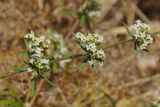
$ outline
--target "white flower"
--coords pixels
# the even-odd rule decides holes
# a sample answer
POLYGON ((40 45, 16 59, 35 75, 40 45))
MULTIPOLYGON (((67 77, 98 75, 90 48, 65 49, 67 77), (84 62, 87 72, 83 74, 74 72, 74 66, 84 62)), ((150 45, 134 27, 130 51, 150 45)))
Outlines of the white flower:
POLYGON ((102 63, 105 56, 104 51, 100 49, 97 48, 99 44, 103 42, 104 39, 102 38, 104 37, 98 34, 90 34, 92 33, 83 34, 79 32, 75 34, 75 36, 78 41, 77 43, 85 50, 88 56, 87 58, 89 59, 86 59, 89 64, 93 66, 94 65, 98 64, 100 65, 102 63))
POLYGON ((47 39, 46 41, 49 46, 51 43, 51 41, 47 39))
POLYGON ((66 60, 64 60, 60 61, 60 67, 64 68, 66 64, 70 62, 72 60, 68 59, 66 60))
POLYGON ((100 17, 100 11, 91 11, 87 14, 91 17, 97 16, 95 17, 100 17))
POLYGON ((48 48, 51 43, 51 41, 47 39, 48 40, 44 41, 43 47, 46 48, 48 48))
POLYGON ((98 42, 102 43, 104 40, 103 36, 99 35, 97 36, 98 38, 98 42))
POLYGON ((86 42, 87 41, 87 37, 80 32, 79 32, 75 34, 75 37, 79 40, 83 42, 86 42))
POLYGON ((33 64, 33 63, 35 60, 36 59, 31 58, 29 62, 33 64))
POLYGON ((65 53, 67 52, 67 48, 65 47, 61 47, 60 50, 60 52, 64 54, 65 53))
POLYGON ((42 51, 44 50, 38 47, 35 48, 31 49, 31 51, 33 54, 32 53, 33 56, 42 57, 43 55, 42 51))
POLYGON ((93 60, 89 60, 88 62, 92 67, 94 65, 95 61, 93 60))
POLYGON ((97 43, 102 43, 104 40, 103 36, 102 36, 98 34, 93 34, 92 37, 94 36, 95 39, 97 43))
POLYGON ((137 49, 146 50, 148 45, 152 43, 153 42, 153 38, 152 37, 149 33, 150 28, 148 24, 144 23, 143 24, 140 20, 136 20, 138 21, 135 21, 135 26, 134 24, 133 29, 132 33, 133 31, 132 37, 133 35, 135 49, 137 49))
POLYGON ((81 32, 77 32, 75 35, 75 37, 80 39, 80 38, 84 36, 81 32))
POLYGON ((62 39, 62 35, 58 34, 60 33, 54 32, 54 34, 53 35, 56 40, 61 40, 62 39))
POLYGON ((31 56, 39 57, 42 57, 43 55, 43 53, 41 52, 37 53, 35 53, 31 56))
POLYGON ((75 34, 76 39, 79 40, 80 40, 80 42, 86 43, 87 42, 91 42, 97 44, 98 43, 102 43, 104 39, 103 36, 102 36, 98 34, 93 34, 89 33, 87 34, 83 34, 79 32, 75 34))
MULTIPOLYGON (((29 49, 28 51, 30 52, 30 56, 29 57, 31 58, 29 62, 35 66, 36 67, 40 69, 45 69, 45 68, 49 69, 49 60, 45 59, 42 59, 43 55, 43 53, 44 49, 48 48, 51 42, 49 41, 51 40, 47 40, 46 41, 45 36, 42 36, 38 38, 39 37, 35 37, 34 32, 32 32, 27 34, 23 37, 26 39, 27 39, 27 43, 26 44, 29 49)), ((29 71, 33 71, 36 69, 32 67, 34 66, 29 65, 28 69, 28 73, 29 71)))
POLYGON ((40 62, 44 64, 49 64, 49 60, 45 59, 40 59, 40 62))
POLYGON ((33 46, 30 42, 30 45, 29 43, 27 47, 30 49, 32 49, 32 45, 33 46))
POLYGON ((28 67, 30 68, 27 68, 27 70, 28 72, 32 72, 33 71, 32 68, 28 67))
POLYGON ((39 42, 44 42, 45 38, 45 36, 40 36, 39 40, 38 38, 39 42))
POLYGON ((34 47, 36 48, 32 48, 31 51, 32 52, 38 53, 43 51, 43 49, 38 47, 34 47))
POLYGON ((36 40, 32 42, 32 46, 39 46, 40 41, 38 40, 37 39, 37 38, 34 39, 36 40))
POLYGON ((35 37, 34 34, 34 32, 32 30, 31 33, 26 34, 24 37, 30 39, 35 37))
POLYGON ((97 49, 96 45, 94 43, 90 43, 92 44, 86 45, 86 49, 89 51, 95 52, 97 49))
POLYGON ((46 69, 44 68, 49 69, 49 60, 45 59, 36 59, 33 64, 35 64, 33 65, 40 69, 46 69))
POLYGON ((96 58, 104 58, 105 56, 105 54, 103 50, 97 50, 97 52, 95 54, 96 58))
POLYGON ((151 30, 150 29, 150 28, 148 24, 144 23, 143 24, 141 20, 137 20, 136 22, 135 20, 135 24, 133 28, 137 33, 140 31, 146 30, 145 31, 151 30))
POLYGON ((63 57, 62 54, 61 54, 57 52, 54 53, 54 58, 57 59, 58 58, 62 58, 63 57))

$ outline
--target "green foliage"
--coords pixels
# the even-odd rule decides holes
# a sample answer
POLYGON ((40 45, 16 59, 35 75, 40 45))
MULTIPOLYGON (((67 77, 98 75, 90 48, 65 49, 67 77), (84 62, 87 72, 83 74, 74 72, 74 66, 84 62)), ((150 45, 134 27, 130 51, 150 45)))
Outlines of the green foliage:
POLYGON ((149 31, 149 26, 145 23, 143 23, 139 20, 137 20, 136 22, 135 20, 135 24, 133 28, 133 31, 130 31, 127 25, 124 23, 123 24, 127 31, 128 35, 132 37, 134 41, 134 49, 137 50, 142 50, 148 52, 147 48, 147 44, 148 46, 151 42, 152 44, 153 39, 149 33, 148 29, 149 31))
POLYGON ((79 66, 79 71, 82 72, 85 68, 86 67, 86 63, 81 63, 79 66))
POLYGON ((34 96, 36 88, 35 82, 35 78, 38 73, 38 77, 39 75, 43 80, 44 78, 44 82, 45 80, 49 85, 53 86, 53 83, 48 79, 44 76, 42 76, 44 75, 39 72, 37 70, 36 72, 32 72, 31 81, 31 86, 32 92, 32 96, 34 96))
POLYGON ((95 16, 93 16, 92 19, 94 26, 96 23, 98 18, 95 16))
POLYGON ((53 83, 48 79, 44 76, 40 74, 39 74, 43 80, 44 79, 49 85, 53 86, 53 83))
MULTIPOLYGON (((133 33, 129 30, 128 26, 124 23, 123 24, 127 32, 130 37, 134 38, 133 33)), ((136 41, 134 43, 134 50, 137 51, 137 49, 138 45, 136 41)))
POLYGON ((32 92, 32 96, 34 96, 36 88, 35 83, 35 74, 36 76, 35 72, 32 73, 31 82, 31 86, 32 92))
POLYGON ((95 0, 90 0, 89 4, 88 2, 89 6, 88 4, 87 8, 90 12, 91 11, 96 11, 100 10, 100 4, 95 0))
POLYGON ((27 71, 27 67, 14 67, 13 70, 17 72, 26 72, 27 71))
POLYGON ((134 37, 133 36, 132 32, 131 32, 126 24, 122 22, 122 23, 124 26, 126 30, 130 37, 134 37))
POLYGON ((81 17, 80 15, 80 26, 83 27, 86 25, 87 19, 87 17, 84 13, 81 17))
POLYGON ((57 63, 53 61, 50 65, 51 70, 54 71, 58 68, 58 64, 57 63))
POLYGON ((0 91, 0 96, 5 96, 6 98, 1 99, 0 102, 0 106, 3 107, 9 107, 7 106, 12 107, 24 107, 23 103, 15 91, 10 89, 11 90, 8 90, 0 91), (7 97, 8 95, 8 99, 7 97))
POLYGON ((14 107, 24 107, 23 103, 18 101, 19 100, 11 99, 2 99, 4 100, 0 100, 0 106, 2 106, 7 107, 5 106, 14 107))

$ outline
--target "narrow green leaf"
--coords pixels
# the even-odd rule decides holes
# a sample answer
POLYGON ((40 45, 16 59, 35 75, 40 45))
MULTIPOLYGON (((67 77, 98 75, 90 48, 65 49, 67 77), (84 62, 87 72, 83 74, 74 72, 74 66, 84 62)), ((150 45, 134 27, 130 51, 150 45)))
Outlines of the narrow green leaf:
POLYGON ((51 81, 41 74, 39 74, 41 78, 45 80, 49 85, 53 86, 53 83, 51 81))
POLYGON ((27 51, 27 54, 30 59, 31 53, 30 51, 29 51, 27 51))
POLYGON ((35 75, 32 75, 31 80, 31 86, 32 92, 32 96, 34 96, 36 88, 35 85, 35 75))
POLYGON ((21 57, 24 56, 28 56, 28 53, 27 50, 23 51, 16 55, 21 57))
POLYGON ((95 11, 100 10, 101 6, 96 0, 91 0, 90 3, 89 10, 91 11, 95 11))
POLYGON ((56 70, 58 67, 56 66, 58 66, 56 62, 54 62, 50 64, 51 68, 52 71, 56 70))
POLYGON ((116 107, 117 100, 113 98, 111 98, 113 97, 102 90, 101 91, 110 102, 111 102, 112 106, 112 107, 116 107))
POLYGON ((53 83, 48 79, 44 77, 43 79, 50 85, 53 86, 53 83))
POLYGON ((81 63, 79 66, 79 71, 81 72, 85 69, 86 63, 81 63))
POLYGON ((25 45, 27 45, 27 41, 25 37, 24 40, 25 45))
POLYGON ((27 47, 29 43, 29 41, 25 38, 24 37, 24 42, 26 46, 27 47))
POLYGON ((31 80, 32 86, 32 96, 34 96, 35 92, 35 80, 33 80, 35 79, 31 80))
POLYGON ((80 25, 82 28, 85 24, 86 26, 86 15, 82 15, 80 18, 80 25))
POLYGON ((133 36, 132 32, 131 32, 126 24, 122 22, 125 28, 129 35, 129 36, 133 37, 133 36))
POLYGON ((96 24, 97 20, 97 16, 93 16, 92 18, 94 26, 96 24))
POLYGON ((23 72, 27 71, 27 67, 14 67, 13 70, 19 72, 23 72))

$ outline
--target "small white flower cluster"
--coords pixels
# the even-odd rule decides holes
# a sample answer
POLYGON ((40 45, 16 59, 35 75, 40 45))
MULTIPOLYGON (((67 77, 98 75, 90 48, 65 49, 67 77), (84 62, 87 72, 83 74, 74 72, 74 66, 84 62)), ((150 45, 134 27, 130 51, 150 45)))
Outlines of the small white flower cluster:
POLYGON ((47 69, 49 69, 49 60, 45 59, 37 59, 31 58, 33 59, 30 59, 29 63, 33 65, 31 66, 35 66, 34 67, 30 67, 28 68, 28 72, 33 72, 31 71, 37 70, 35 68, 42 70, 47 69))
MULTIPOLYGON (((63 39, 61 34, 60 34, 56 32, 52 33, 52 36, 53 34, 52 38, 54 45, 54 53, 52 54, 54 58, 54 59, 58 59, 63 58, 66 54, 67 52, 68 54, 68 49, 66 47, 63 39)), ((59 66, 62 68, 64 68, 66 64, 70 62, 72 60, 68 59, 67 60, 63 60, 59 62, 59 66)))
POLYGON ((96 34, 87 33, 89 34, 83 34, 79 32, 75 34, 76 39, 79 44, 82 48, 84 50, 87 52, 87 60, 90 65, 93 66, 98 62, 100 64, 102 64, 104 60, 105 56, 105 54, 103 50, 102 49, 98 49, 98 45, 103 42, 104 38, 103 40, 103 36, 96 34))
POLYGON ((100 15, 100 11, 89 11, 88 15, 91 17, 100 17, 101 13, 100 15))
POLYGON ((41 58, 43 57, 43 53, 44 49, 48 48, 50 45, 51 41, 47 39, 45 39, 45 36, 42 36, 38 38, 37 36, 36 38, 34 32, 30 31, 32 32, 27 34, 24 37, 25 43, 28 48, 29 58, 31 58, 29 62, 29 65, 28 72, 30 72, 34 71, 38 69, 40 70, 49 69, 49 60, 41 58))
POLYGON ((87 8, 88 10, 88 15, 91 17, 99 17, 100 15, 100 3, 99 5, 98 0, 89 0, 87 8))
POLYGON ((135 45, 135 49, 137 49, 146 50, 148 45, 152 43, 153 42, 153 38, 152 37, 149 33, 150 28, 148 24, 144 23, 141 22, 143 21, 138 20, 136 22, 135 20, 135 25, 133 27, 133 36, 132 34, 134 41, 135 45))

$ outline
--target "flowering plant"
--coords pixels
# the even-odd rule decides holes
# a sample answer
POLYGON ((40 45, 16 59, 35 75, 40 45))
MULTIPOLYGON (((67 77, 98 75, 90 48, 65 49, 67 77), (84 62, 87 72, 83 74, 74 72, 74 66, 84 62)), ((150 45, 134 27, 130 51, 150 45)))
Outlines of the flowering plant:
POLYGON ((29 66, 27 70, 29 72, 31 72, 32 76, 31 75, 32 89, 32 95, 34 95, 35 89, 35 76, 38 75, 45 80, 50 84, 52 85, 52 83, 46 78, 41 74, 46 71, 50 68, 49 65, 49 60, 44 58, 43 57, 44 53, 43 53, 45 49, 49 48, 51 41, 47 39, 45 39, 45 36, 42 36, 38 38, 39 37, 35 37, 35 33, 31 31, 31 33, 26 34, 24 37, 24 41, 28 50, 27 49, 28 56, 30 60, 28 62, 24 62, 29 66))
POLYGON ((134 49, 137 50, 141 50, 148 51, 147 49, 148 45, 152 43, 153 41, 153 39, 150 33, 149 34, 150 29, 149 25, 145 23, 141 23, 143 22, 141 20, 137 20, 136 22, 135 20, 135 25, 131 27, 131 30, 128 29, 126 25, 125 26, 127 30, 129 35, 133 38, 134 44, 134 49))
MULTIPOLYGON (((68 59, 85 56, 84 57, 84 61, 85 63, 89 63, 92 67, 96 67, 103 64, 105 56, 104 50, 129 42, 133 41, 134 45, 134 47, 137 51, 137 49, 147 50, 147 46, 151 43, 152 43, 153 39, 151 35, 155 35, 160 33, 159 32, 151 33, 150 35, 149 30, 149 26, 146 24, 138 20, 132 28, 132 30, 130 30, 125 24, 125 27, 128 33, 132 38, 128 40, 122 41, 114 44, 108 45, 103 46, 105 47, 100 47, 100 44, 103 43, 104 39, 102 35, 91 33, 84 33, 84 34, 79 32, 75 34, 75 38, 77 42, 83 50, 84 50, 85 54, 80 54, 67 56, 63 56, 66 54, 66 48, 64 48, 64 44, 59 34, 55 33, 53 37, 49 38, 53 40, 51 41, 56 43, 53 52, 50 56, 53 54, 53 58, 46 58, 44 57, 44 53, 45 49, 49 48, 51 42, 50 40, 45 38, 45 36, 36 37, 34 32, 29 33, 24 36, 24 41, 27 48, 27 50, 29 61, 24 62, 28 65, 28 69, 24 71, 26 71, 31 72, 32 92, 33 96, 34 95, 35 87, 35 78, 37 75, 39 76, 51 85, 52 85, 52 81, 51 83, 47 78, 42 75, 42 73, 50 69, 51 67, 51 63, 56 62, 64 61, 68 59), (57 54, 59 56, 56 56, 56 52, 56 48, 59 50, 57 54), (58 44, 60 45, 56 45, 56 44, 58 44)), ((0 79, 8 77, 17 74, 17 73, 14 74, 2 77, 0 77, 0 79)), ((158 106, 153 106, 156 107, 158 106)))
POLYGON ((83 34, 79 32, 75 34, 75 35, 77 42, 86 53, 86 57, 84 61, 89 63, 92 67, 96 66, 97 64, 102 65, 104 61, 105 55, 104 51, 103 50, 98 48, 98 47, 100 44, 101 43, 102 43, 104 39, 103 40, 103 36, 96 34, 86 33, 88 34, 83 34))
POLYGON ((134 38, 134 45, 135 49, 137 49, 146 50, 147 52, 147 46, 153 42, 153 38, 152 37, 149 33, 150 28, 148 24, 144 23, 143 24, 140 20, 136 20, 138 21, 135 21, 135 25, 133 27, 133 33, 132 37, 134 38))
POLYGON ((44 36, 38 37, 40 38, 35 37, 35 36, 34 32, 30 32, 32 33, 29 33, 24 36, 24 40, 26 45, 28 49, 28 56, 30 59, 30 61, 29 62, 25 62, 29 65, 28 72, 33 72, 37 70, 41 71, 45 71, 45 70, 49 69, 49 60, 42 58, 43 57, 43 53, 44 49, 48 48, 51 42, 49 42, 51 41, 47 39, 46 41, 44 36))
POLYGON ((87 8, 86 6, 86 11, 88 11, 88 15, 92 18, 92 17, 95 18, 100 16, 100 4, 95 0, 90 0, 88 3, 87 8))

